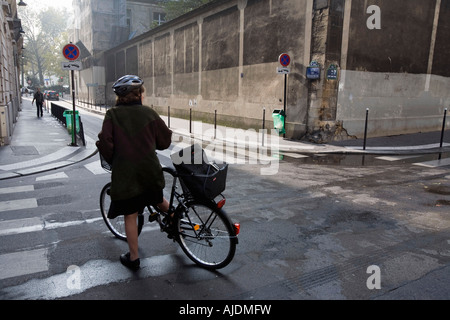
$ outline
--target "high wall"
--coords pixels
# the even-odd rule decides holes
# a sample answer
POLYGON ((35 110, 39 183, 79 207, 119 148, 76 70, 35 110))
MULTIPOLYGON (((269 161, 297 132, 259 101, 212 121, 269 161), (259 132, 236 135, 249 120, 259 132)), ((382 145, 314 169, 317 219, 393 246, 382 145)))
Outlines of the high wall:
POLYGON ((342 121, 349 134, 363 136, 366 108, 369 108, 369 120, 368 130, 369 136, 438 130, 442 127, 444 108, 450 107, 450 67, 448 63, 450 24, 450 0, 409 0, 397 1, 381 0, 359 1, 346 1, 345 16, 347 27, 343 34, 345 44, 343 47, 341 65, 342 71, 338 95, 338 105, 336 119, 342 121))
POLYGON ((307 137, 318 142, 363 135, 366 108, 370 108, 368 136, 437 130, 441 127, 444 108, 450 106, 450 66, 447 62, 450 49, 448 38, 450 27, 450 0, 364 0, 217 0, 108 51, 104 53, 107 101, 112 105, 114 98, 110 85, 123 74, 137 74, 144 79, 147 90, 145 103, 152 106, 162 113, 166 113, 169 105, 172 116, 187 116, 191 108, 195 119, 212 120, 216 109, 219 122, 244 128, 261 128, 264 107, 269 128, 272 109, 283 108, 284 76, 276 73, 280 53, 288 53, 292 58, 287 85, 287 138, 307 137), (320 80, 307 80, 306 68, 313 60, 320 64, 320 80), (337 67, 338 73, 337 79, 327 79, 327 70, 333 65, 337 67))
MULTIPOLYGON (((289 53, 292 59, 287 102, 288 136, 299 135, 305 131, 308 99, 308 89, 305 78, 305 66, 309 61, 310 33, 304 32, 310 24, 313 0, 307 0, 224 0, 213 2, 189 14, 172 21, 156 29, 105 53, 106 79, 108 89, 118 77, 124 74, 136 73, 144 79, 147 92, 146 104, 151 105, 164 114, 170 105, 172 115, 187 115, 191 107, 196 119, 211 119, 216 109, 222 123, 244 127, 261 128, 264 107, 269 120, 273 109, 283 108, 284 76, 277 74, 278 58, 282 53, 289 53)), ((114 98, 111 90, 106 90, 111 105, 114 98)))

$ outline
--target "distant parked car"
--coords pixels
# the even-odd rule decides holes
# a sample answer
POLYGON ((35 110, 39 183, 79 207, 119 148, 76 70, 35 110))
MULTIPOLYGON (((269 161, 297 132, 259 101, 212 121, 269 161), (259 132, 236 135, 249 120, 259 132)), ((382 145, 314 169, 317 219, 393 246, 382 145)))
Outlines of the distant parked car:
POLYGON ((46 92, 46 94, 45 98, 48 100, 54 100, 59 101, 59 94, 55 91, 50 90, 46 92))

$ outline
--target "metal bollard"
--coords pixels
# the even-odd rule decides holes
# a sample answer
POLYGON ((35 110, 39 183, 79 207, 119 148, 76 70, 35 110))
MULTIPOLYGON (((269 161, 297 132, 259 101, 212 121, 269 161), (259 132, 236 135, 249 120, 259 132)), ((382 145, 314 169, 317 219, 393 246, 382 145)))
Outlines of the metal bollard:
POLYGON ((170 128, 170 106, 168 106, 168 128, 170 128))
POLYGON ((189 131, 191 135, 192 132, 192 108, 190 108, 189 121, 189 131))
POLYGON ((214 139, 216 139, 217 125, 217 110, 215 110, 214 123, 214 139))
POLYGON ((264 106, 263 110, 263 114, 262 127, 262 146, 264 146, 264 140, 265 124, 265 113, 266 111, 264 106))
POLYGON ((364 133, 364 137, 363 150, 366 150, 367 131, 368 127, 368 122, 369 108, 367 108, 366 111, 365 129, 364 133))
POLYGON ((444 134, 445 132, 446 122, 447 108, 445 108, 444 111, 444 115, 442 128, 441 135, 440 144, 440 148, 444 147, 443 146, 444 134))

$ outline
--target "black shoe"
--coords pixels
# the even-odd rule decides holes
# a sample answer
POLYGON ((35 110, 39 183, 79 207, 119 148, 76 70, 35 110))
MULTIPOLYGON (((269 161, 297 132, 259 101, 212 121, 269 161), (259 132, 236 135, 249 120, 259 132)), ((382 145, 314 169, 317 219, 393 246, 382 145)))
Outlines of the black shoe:
POLYGON ((140 267, 140 260, 139 258, 133 261, 130 260, 130 254, 129 252, 121 255, 120 258, 121 263, 125 266, 134 271, 138 270, 140 267))

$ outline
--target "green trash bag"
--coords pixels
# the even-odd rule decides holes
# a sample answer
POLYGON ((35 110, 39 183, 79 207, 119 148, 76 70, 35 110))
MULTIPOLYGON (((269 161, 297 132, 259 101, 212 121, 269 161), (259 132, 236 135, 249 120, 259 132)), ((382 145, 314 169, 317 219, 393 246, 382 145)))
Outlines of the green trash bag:
POLYGON ((274 124, 274 129, 278 131, 279 134, 284 134, 286 133, 285 128, 285 114, 284 110, 278 110, 278 109, 273 111, 272 116, 274 124))

